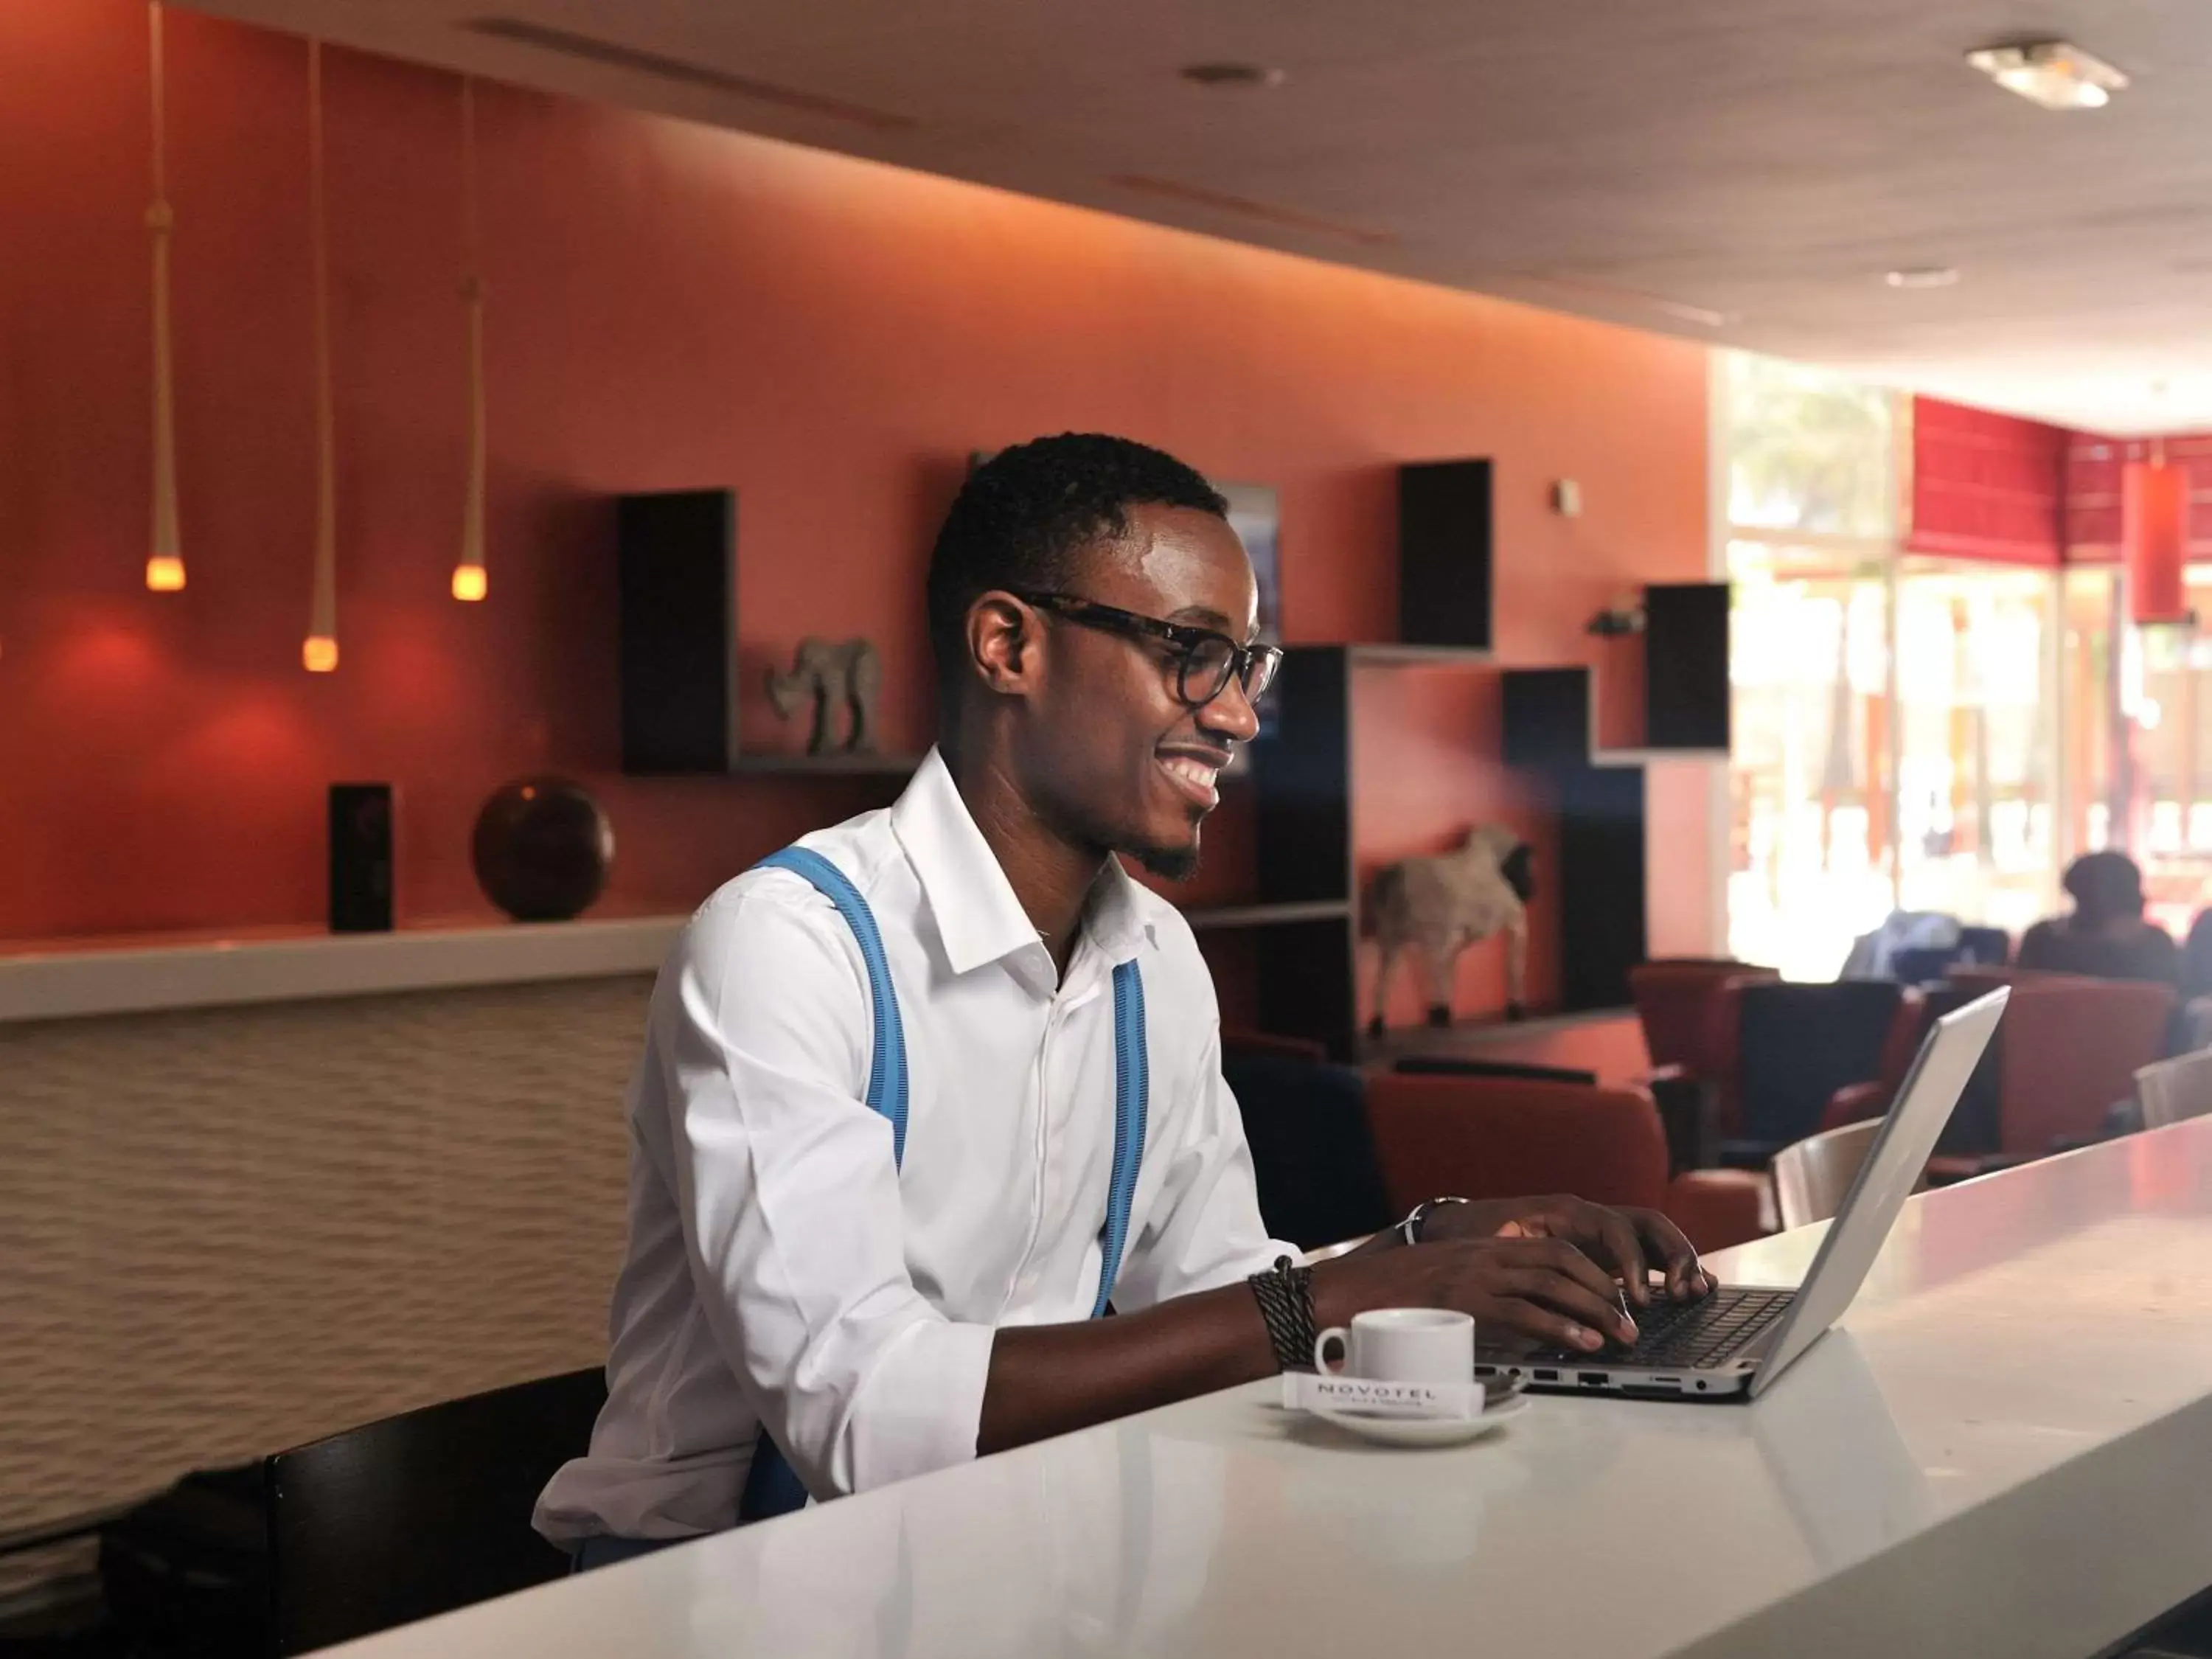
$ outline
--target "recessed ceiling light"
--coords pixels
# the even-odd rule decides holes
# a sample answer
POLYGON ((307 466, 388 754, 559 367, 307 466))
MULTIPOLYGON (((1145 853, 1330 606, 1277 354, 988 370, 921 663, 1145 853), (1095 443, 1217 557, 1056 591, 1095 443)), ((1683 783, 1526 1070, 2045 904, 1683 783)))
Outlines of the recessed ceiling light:
POLYGON ((1960 274, 1956 268, 1945 266, 1926 266, 1895 269, 1886 272, 1885 280, 1891 288, 1904 289, 1927 289, 1949 287, 1959 283, 1960 274))
POLYGON ((1179 72, 1184 79, 1206 87, 1253 87, 1273 88, 1282 85, 1286 76, 1281 68, 1238 61, 1209 61, 1188 64, 1179 72))
POLYGON ((1967 53, 1968 62, 2008 89, 2045 108, 2062 111, 2101 107, 2109 102, 2112 94, 2127 88, 2130 78, 2119 70, 2065 40, 2050 40, 1986 48, 1967 53))

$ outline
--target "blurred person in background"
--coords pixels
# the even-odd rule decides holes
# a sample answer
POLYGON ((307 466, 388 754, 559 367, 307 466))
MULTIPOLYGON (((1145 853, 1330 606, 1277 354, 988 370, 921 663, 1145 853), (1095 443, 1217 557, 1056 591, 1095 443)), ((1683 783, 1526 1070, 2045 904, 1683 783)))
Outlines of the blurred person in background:
POLYGON ((2181 957, 2172 936, 2145 919, 2141 871, 2132 860, 2118 852, 2100 851, 2079 857, 2067 867, 2062 884, 2075 905, 2070 915, 2036 923, 2023 939, 2017 958, 2018 967, 2111 979, 2179 984, 2181 957))

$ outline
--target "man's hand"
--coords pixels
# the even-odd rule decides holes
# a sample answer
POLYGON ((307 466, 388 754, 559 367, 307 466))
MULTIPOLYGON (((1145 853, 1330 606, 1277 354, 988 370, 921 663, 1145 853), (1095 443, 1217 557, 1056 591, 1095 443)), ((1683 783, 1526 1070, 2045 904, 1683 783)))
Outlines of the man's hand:
POLYGON ((1571 1244, 1620 1280, 1632 1308, 1648 1306, 1647 1267, 1655 1262, 1662 1267, 1669 1297, 1693 1300, 1710 1293, 1715 1282, 1701 1269, 1694 1247, 1672 1222, 1656 1211, 1638 1208, 1613 1209, 1566 1195, 1442 1205, 1430 1211, 1424 1223, 1424 1243, 1468 1239, 1548 1239, 1571 1244))
POLYGON ((1345 1324, 1357 1312, 1376 1307, 1414 1306, 1450 1309, 1471 1314, 1480 1326, 1492 1323, 1533 1337, 1542 1344, 1592 1352, 1610 1341, 1632 1343, 1637 1335, 1609 1271, 1568 1240, 1523 1236, 1426 1242, 1420 1249, 1362 1250, 1315 1267, 1313 1282, 1318 1324, 1345 1324))

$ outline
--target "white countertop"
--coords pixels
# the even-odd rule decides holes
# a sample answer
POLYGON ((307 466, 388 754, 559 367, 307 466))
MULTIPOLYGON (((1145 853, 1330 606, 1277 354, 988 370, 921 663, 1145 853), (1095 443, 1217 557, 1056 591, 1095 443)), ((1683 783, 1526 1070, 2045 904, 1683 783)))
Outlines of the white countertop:
POLYGON ((688 917, 659 915, 625 919, 409 927, 386 933, 325 934, 283 933, 81 943, 44 948, 0 945, 0 1023, 452 988, 655 973, 688 917))
MULTIPOLYGON (((353 1645, 354 1659, 600 1656, 675 1659, 1188 1655, 1218 1659, 1415 1659, 1465 1654, 1574 1659, 1854 1655, 2087 1658, 2212 1580, 2212 1120, 2197 1121, 1915 1199, 1845 1322, 1752 1406, 1542 1398, 1497 1437, 1447 1451, 1382 1450, 1294 1424, 1272 1403, 1272 1382, 1210 1396, 562 1582, 353 1645)), ((1810 1261, 1814 1229, 1712 1258, 1733 1283, 1793 1283, 1810 1261)))

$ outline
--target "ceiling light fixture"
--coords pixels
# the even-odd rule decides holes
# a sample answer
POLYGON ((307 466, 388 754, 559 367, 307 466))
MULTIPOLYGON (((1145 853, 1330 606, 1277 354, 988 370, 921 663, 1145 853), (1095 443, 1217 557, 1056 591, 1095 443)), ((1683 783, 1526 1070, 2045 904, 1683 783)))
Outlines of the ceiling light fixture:
POLYGON ((2129 87, 2129 77, 2119 70, 2065 40, 2048 40, 1984 48, 1967 53, 1967 61, 2002 87, 2044 107, 2061 111, 2102 107, 2110 101, 2112 94, 2129 87))
POLYGON ((2122 535, 2125 587, 2130 618, 2137 627, 2195 621, 2186 600, 2185 567, 2190 491, 2186 468, 2168 463, 2162 442, 2154 444, 2148 462, 2126 462, 2122 470, 2122 535))
POLYGON ((1924 266, 1894 269, 1886 272, 1885 280, 1888 286, 1900 289, 1932 289, 1954 286, 1960 281, 1960 273, 1956 268, 1945 266, 1924 266))
POLYGON ((1257 87, 1271 88, 1282 86, 1286 77, 1281 68, 1238 61, 1208 61, 1187 64, 1180 72, 1182 78, 1204 87, 1257 87))

